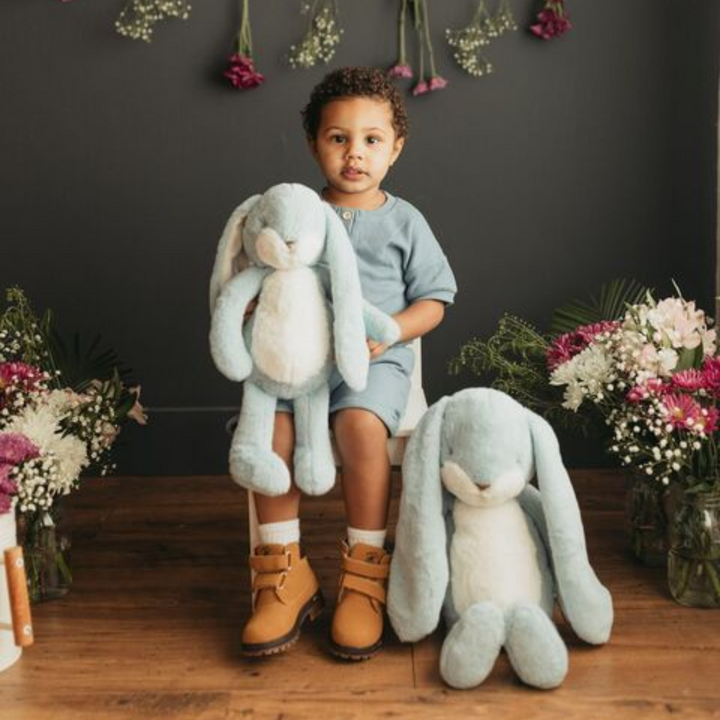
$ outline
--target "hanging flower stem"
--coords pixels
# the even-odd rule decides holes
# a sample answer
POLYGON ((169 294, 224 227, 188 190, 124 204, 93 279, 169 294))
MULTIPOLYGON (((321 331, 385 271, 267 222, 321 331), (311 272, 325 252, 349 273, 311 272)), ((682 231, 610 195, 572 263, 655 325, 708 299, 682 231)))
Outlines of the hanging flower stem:
POLYGON ((252 47, 252 37, 249 12, 249 0, 242 0, 241 9, 241 24, 237 42, 237 50, 239 54, 244 55, 251 58, 253 54, 252 47))

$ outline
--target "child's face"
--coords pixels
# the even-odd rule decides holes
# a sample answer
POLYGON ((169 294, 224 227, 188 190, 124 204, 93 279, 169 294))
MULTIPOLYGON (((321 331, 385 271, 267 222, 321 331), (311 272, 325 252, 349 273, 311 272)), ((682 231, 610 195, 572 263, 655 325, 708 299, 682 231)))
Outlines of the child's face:
POLYGON ((389 169, 401 152, 405 138, 397 138, 392 123, 392 109, 389 102, 367 97, 353 97, 334 100, 323 107, 320 125, 315 139, 309 141, 311 149, 328 183, 327 199, 337 204, 360 208, 371 209, 382 204, 384 197, 379 188, 389 169))

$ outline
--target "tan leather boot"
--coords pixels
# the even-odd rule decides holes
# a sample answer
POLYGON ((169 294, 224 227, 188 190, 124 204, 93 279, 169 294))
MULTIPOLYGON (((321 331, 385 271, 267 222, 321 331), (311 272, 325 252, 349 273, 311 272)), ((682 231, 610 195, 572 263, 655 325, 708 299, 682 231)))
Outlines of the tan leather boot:
POLYGON ((336 656, 353 660, 367 659, 375 655, 382 645, 384 617, 384 608, 386 601, 386 586, 391 556, 384 549, 360 543, 356 544, 349 552, 347 544, 343 542, 341 546, 341 575, 338 602, 333 619, 330 644, 331 650, 336 656))
POLYGON ((242 652, 248 656, 262 656, 280 653, 295 643, 299 637, 301 627, 306 618, 315 619, 322 610, 324 603, 317 579, 306 557, 302 557, 298 543, 292 543, 286 546, 273 544, 258 546, 250 559, 250 565, 255 574, 253 583, 254 609, 242 632, 242 652))

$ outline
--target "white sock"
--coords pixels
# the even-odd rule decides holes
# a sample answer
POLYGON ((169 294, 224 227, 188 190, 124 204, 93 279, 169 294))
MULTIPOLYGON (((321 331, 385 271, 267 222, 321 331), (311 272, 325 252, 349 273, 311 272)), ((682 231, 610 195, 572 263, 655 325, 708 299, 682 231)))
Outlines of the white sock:
POLYGON ((386 530, 367 530, 359 529, 348 526, 347 533, 349 548, 352 549, 357 543, 361 543, 377 547, 383 548, 386 536, 386 530))
POLYGON ((260 541, 263 544, 275 544, 286 545, 300 541, 300 522, 298 518, 291 520, 262 524, 258 526, 260 541))

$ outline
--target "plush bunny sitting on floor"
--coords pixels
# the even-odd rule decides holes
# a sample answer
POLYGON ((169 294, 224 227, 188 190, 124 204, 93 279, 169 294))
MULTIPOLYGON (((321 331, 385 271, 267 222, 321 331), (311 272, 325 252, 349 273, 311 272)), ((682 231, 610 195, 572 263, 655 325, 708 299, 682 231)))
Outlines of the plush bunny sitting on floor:
POLYGON ((555 688, 565 679, 568 663, 567 649, 551 619, 555 598, 576 634, 588 643, 601 644, 608 640, 613 622, 612 598, 589 564, 578 505, 552 429, 547 422, 502 392, 489 389, 467 389, 440 400, 425 413, 409 441, 403 464, 403 490, 389 582, 388 613, 396 633, 404 641, 417 641, 436 629, 442 608, 449 630, 442 647, 439 669, 444 680, 455 688, 470 688, 482 683, 492 669, 503 646, 515 671, 525 683, 540 688, 555 688), (529 483, 536 474, 540 492, 529 483))
POLYGON ((242 407, 230 449, 230 473, 243 487, 269 495, 282 495, 290 489, 290 475, 284 461, 271 450, 277 397, 294 400, 296 437, 294 463, 296 484, 307 494, 323 494, 334 485, 335 470, 328 431, 329 388, 327 382, 334 362, 348 386, 361 391, 367 382, 369 359, 366 336, 388 345, 397 341, 401 330, 394 320, 363 300, 354 252, 345 228, 333 209, 309 188, 298 184, 281 184, 245 201, 230 217, 219 244, 210 289, 212 319, 210 337, 211 353, 217 367, 230 380, 245 381, 242 407), (243 327, 243 317, 248 304, 257 296, 258 303, 251 320, 243 327))

